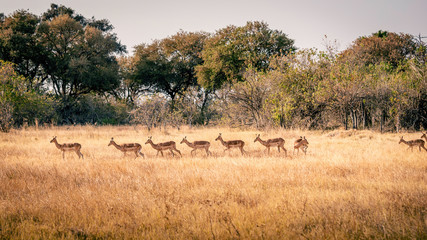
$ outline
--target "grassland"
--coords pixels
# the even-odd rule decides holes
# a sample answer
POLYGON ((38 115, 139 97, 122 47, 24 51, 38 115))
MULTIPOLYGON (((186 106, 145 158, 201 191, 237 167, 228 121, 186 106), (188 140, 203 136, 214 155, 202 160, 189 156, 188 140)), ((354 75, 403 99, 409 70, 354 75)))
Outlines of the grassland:
POLYGON ((406 146, 397 144, 401 135, 408 139, 420 139, 421 133, 383 134, 366 131, 313 132, 274 130, 261 132, 253 130, 244 131, 224 128, 190 128, 147 131, 138 127, 115 127, 73 126, 38 129, 17 130, 0 134, 0 239, 7 239, 185 239, 427 239, 427 152, 409 151, 406 146), (152 135, 154 143, 174 140, 184 157, 173 157, 167 152, 164 158, 155 156, 156 151, 143 143, 152 135), (140 142, 146 158, 135 158, 131 153, 127 158, 112 146, 107 146, 112 136, 117 143, 140 142), (253 142, 258 132, 262 139, 280 137, 286 139, 287 157, 273 148, 269 157, 261 144, 253 142), (204 151, 199 151, 194 158, 190 156, 190 147, 179 143, 185 135, 190 140, 210 140, 213 157, 205 157, 204 151), (64 161, 60 151, 49 141, 56 135, 59 143, 80 142, 85 159, 79 159, 75 153, 66 153, 64 161), (243 139, 248 156, 242 156, 238 150, 223 153, 224 147, 214 140, 220 131, 225 140, 243 139), (299 135, 305 135, 310 143, 307 154, 292 155, 292 143, 299 135))

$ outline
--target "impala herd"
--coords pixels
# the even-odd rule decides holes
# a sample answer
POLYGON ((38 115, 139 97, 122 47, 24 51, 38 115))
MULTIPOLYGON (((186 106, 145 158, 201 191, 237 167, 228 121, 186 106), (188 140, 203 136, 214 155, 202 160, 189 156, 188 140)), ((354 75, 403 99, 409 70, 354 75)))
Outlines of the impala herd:
MULTIPOLYGON (((145 158, 144 154, 141 152, 142 146, 138 143, 133 143, 117 144, 112 137, 108 146, 112 145, 126 155, 127 152, 132 152, 136 155, 135 159, 139 156, 145 158)), ((169 141, 156 144, 152 141, 152 137, 150 136, 145 144, 150 144, 157 152, 156 157, 160 152, 163 157, 163 151, 168 150, 171 152, 172 156, 175 156, 174 151, 178 153, 182 157, 181 152, 176 147, 176 143, 173 141, 169 141)), ((277 147, 279 154, 281 149, 285 152, 285 156, 287 156, 287 151, 284 146, 285 142, 284 138, 276 138, 265 140, 265 141, 260 138, 260 134, 258 134, 253 142, 259 142, 266 147, 269 156, 271 147, 277 147)), ((63 160, 66 151, 73 151, 80 157, 84 158, 82 153, 80 152, 81 144, 77 143, 68 143, 60 144, 56 141, 56 136, 49 142, 55 144, 56 147, 62 151, 63 160)), ((186 135, 180 143, 184 143, 194 150, 191 151, 191 157, 197 149, 205 150, 207 156, 213 156, 209 149, 211 145, 209 141, 196 141, 192 142, 188 141, 186 135)), ((245 142, 241 140, 233 140, 225 141, 222 137, 221 132, 215 141, 219 141, 225 147, 224 152, 233 148, 238 148, 243 156, 248 153, 242 148, 245 146, 245 142)), ((409 146, 408 149, 413 150, 413 147, 418 147, 420 152, 422 148, 427 151, 423 137, 427 142, 427 133, 423 133, 420 139, 405 141, 401 136, 399 143, 403 143, 409 146)), ((300 149, 306 154, 309 143, 306 138, 301 136, 301 137, 294 141, 293 155, 297 149, 297 155, 300 149)))

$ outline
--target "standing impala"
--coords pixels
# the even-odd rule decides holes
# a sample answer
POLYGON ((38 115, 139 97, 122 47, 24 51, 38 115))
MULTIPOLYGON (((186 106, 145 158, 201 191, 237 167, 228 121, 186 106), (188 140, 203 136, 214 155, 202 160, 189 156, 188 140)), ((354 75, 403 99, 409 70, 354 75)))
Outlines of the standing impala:
POLYGON ((205 149, 207 156, 208 156, 213 154, 209 151, 210 143, 211 142, 205 141, 195 141, 192 143, 188 141, 186 135, 181 142, 180 143, 180 144, 185 143, 190 147, 194 149, 191 151, 191 155, 193 156, 193 152, 197 150, 198 149, 205 149))
POLYGON ((173 154, 171 155, 174 156, 174 151, 178 152, 181 157, 182 157, 181 152, 176 148, 176 144, 174 141, 170 141, 157 144, 154 144, 151 139, 153 138, 150 136, 145 144, 150 144, 153 148, 157 150, 157 152, 156 156, 158 156, 159 151, 163 157, 163 151, 166 150, 171 150, 169 151, 173 154))
POLYGON ((108 146, 112 145, 122 152, 124 153, 123 157, 126 156, 126 152, 134 152, 136 156, 135 159, 138 157, 138 154, 142 156, 145 159, 144 154, 141 153, 142 146, 138 143, 130 143, 120 144, 120 145, 115 142, 113 138, 111 138, 110 142, 108 145, 108 146))
POLYGON ((306 136, 302 137, 301 137, 294 142, 294 146, 293 155, 295 151, 296 148, 298 150, 297 154, 299 154, 299 149, 301 148, 305 155, 308 147, 308 143, 309 144, 307 139, 304 137, 306 136))
POLYGON ((246 153, 244 149, 243 148, 245 144, 244 141, 240 140, 236 140, 224 141, 221 135, 221 133, 219 133, 219 136, 214 140, 217 141, 219 140, 226 148, 224 151, 229 150, 232 148, 239 148, 243 156, 245 152, 246 153))
POLYGON ((269 156, 270 152, 270 147, 277 147, 280 154, 280 148, 282 148, 285 152, 285 156, 287 156, 287 151, 284 147, 285 140, 283 138, 279 138, 269 139, 266 141, 265 141, 260 138, 260 134, 259 133, 254 141, 255 142, 259 141, 260 143, 266 147, 267 147, 268 153, 269 156))
POLYGON ((63 159, 66 157, 64 157, 65 151, 74 151, 78 156, 80 160, 80 156, 81 157, 84 159, 83 155, 80 151, 81 147, 81 144, 77 143, 69 143, 59 144, 56 139, 56 136, 54 136, 50 143, 55 143, 56 147, 62 151, 63 159))
MULTIPOLYGON (((425 143, 422 139, 418 139, 414 140, 406 141, 403 139, 403 135, 400 139, 399 144, 402 143, 403 143, 409 146, 408 149, 411 149, 413 152, 413 147, 417 146, 419 147, 419 151, 421 151, 421 147, 422 148, 427 151, 427 150, 424 145, 425 145, 425 143)), ((426 134, 422 135, 425 136, 425 135, 426 134)))

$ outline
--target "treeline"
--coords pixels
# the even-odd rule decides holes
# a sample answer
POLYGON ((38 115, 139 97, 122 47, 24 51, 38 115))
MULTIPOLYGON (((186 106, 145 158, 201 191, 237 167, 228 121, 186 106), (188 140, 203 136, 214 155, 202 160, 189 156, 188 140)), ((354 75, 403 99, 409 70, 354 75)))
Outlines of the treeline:
POLYGON ((228 26, 213 33, 181 31, 170 37, 138 45, 131 56, 126 56, 126 47, 121 44, 108 20, 88 19, 69 8, 53 4, 41 17, 24 10, 19 10, 7 16, 0 14, 0 129, 4 131, 27 124, 142 124, 148 127, 165 126, 224 124, 231 126, 253 126, 259 128, 280 126, 286 128, 331 129, 335 128, 374 129, 385 131, 398 131, 402 128, 413 130, 427 129, 427 48, 421 37, 417 37, 407 34, 382 31, 358 38, 344 51, 339 52, 333 43, 326 43, 327 52, 314 49, 296 49, 294 41, 281 31, 270 29, 265 22, 249 22, 244 26, 228 26))

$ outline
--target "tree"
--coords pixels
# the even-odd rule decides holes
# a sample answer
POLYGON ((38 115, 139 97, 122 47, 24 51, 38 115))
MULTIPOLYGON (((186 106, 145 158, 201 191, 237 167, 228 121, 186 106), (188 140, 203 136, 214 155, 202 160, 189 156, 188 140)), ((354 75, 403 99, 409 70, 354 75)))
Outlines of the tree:
POLYGON ((117 99, 125 101, 128 105, 133 106, 139 97, 150 90, 150 86, 145 87, 136 81, 133 80, 133 75, 136 70, 135 63, 135 58, 131 56, 122 56, 118 58, 120 81, 120 86, 115 89, 111 91, 112 95, 117 99))
POLYGON ((38 31, 39 38, 43 46, 48 53, 46 62, 43 65, 44 69, 48 76, 56 95, 63 99, 74 98, 82 94, 93 92, 102 92, 114 89, 119 84, 118 71, 118 65, 116 60, 114 54, 122 53, 124 49, 117 41, 116 34, 106 33, 99 29, 88 25, 84 26, 72 18, 68 15, 60 15, 50 20, 43 21, 40 25, 38 31))
POLYGON ((14 64, 6 62, 0 60, 0 131, 4 131, 6 132, 14 125, 21 125, 25 119, 32 122, 36 119, 46 122, 51 120, 54 116, 54 101, 49 97, 40 95, 36 92, 32 91, 27 91, 28 87, 27 86, 28 83, 23 76, 17 74, 17 73, 14 69, 14 64))
POLYGON ((316 128, 321 126, 321 119, 322 113, 327 105, 324 101, 318 101, 319 88, 321 88, 325 73, 322 68, 326 68, 321 55, 311 49, 307 49, 285 56, 278 56, 271 59, 270 70, 265 76, 275 85, 272 88, 274 89, 273 94, 269 97, 268 101, 271 105, 271 113, 273 118, 283 127, 293 127, 316 128))
POLYGON ((28 82, 27 86, 31 89, 39 89, 46 78, 43 74, 41 66, 45 59, 45 53, 40 43, 36 37, 36 33, 37 27, 40 22, 39 17, 24 10, 19 10, 6 17, 0 22, 0 59, 15 63, 14 67, 18 74, 24 76, 28 82))
POLYGON ((393 69, 395 69, 406 60, 410 59, 415 54, 416 44, 411 35, 402 33, 398 34, 391 32, 381 31, 374 33, 370 36, 366 37, 361 37, 355 40, 351 46, 340 54, 341 61, 351 61, 358 65, 362 65, 366 66, 378 64, 382 62, 388 63, 393 69))
POLYGON ((272 94, 274 86, 269 78, 265 78, 263 73, 256 72, 252 69, 248 69, 244 76, 245 81, 239 82, 234 84, 230 93, 230 97, 231 103, 236 105, 236 109, 231 114, 235 120, 239 119, 245 122, 253 122, 258 129, 269 125, 270 113, 267 104, 267 100, 272 94))
POLYGON ((173 110, 175 98, 185 92, 188 87, 197 85, 194 69, 196 65, 201 63, 200 53, 203 48, 204 41, 207 35, 201 32, 197 33, 190 33, 182 31, 171 37, 161 40, 155 40, 151 45, 143 44, 136 47, 135 56, 135 70, 133 76, 133 81, 137 83, 142 87, 151 88, 155 91, 165 94, 171 99, 171 110, 173 110))
POLYGON ((267 24, 263 22, 248 22, 245 26, 241 27, 229 26, 220 30, 212 37, 208 39, 202 52, 203 63, 196 68, 199 83, 205 88, 212 90, 219 89, 225 83, 230 83, 242 81, 245 70, 250 67, 257 71, 267 71, 270 57, 277 55, 285 55, 293 52, 297 49, 293 45, 294 41, 290 39, 281 31, 269 29, 267 24))

